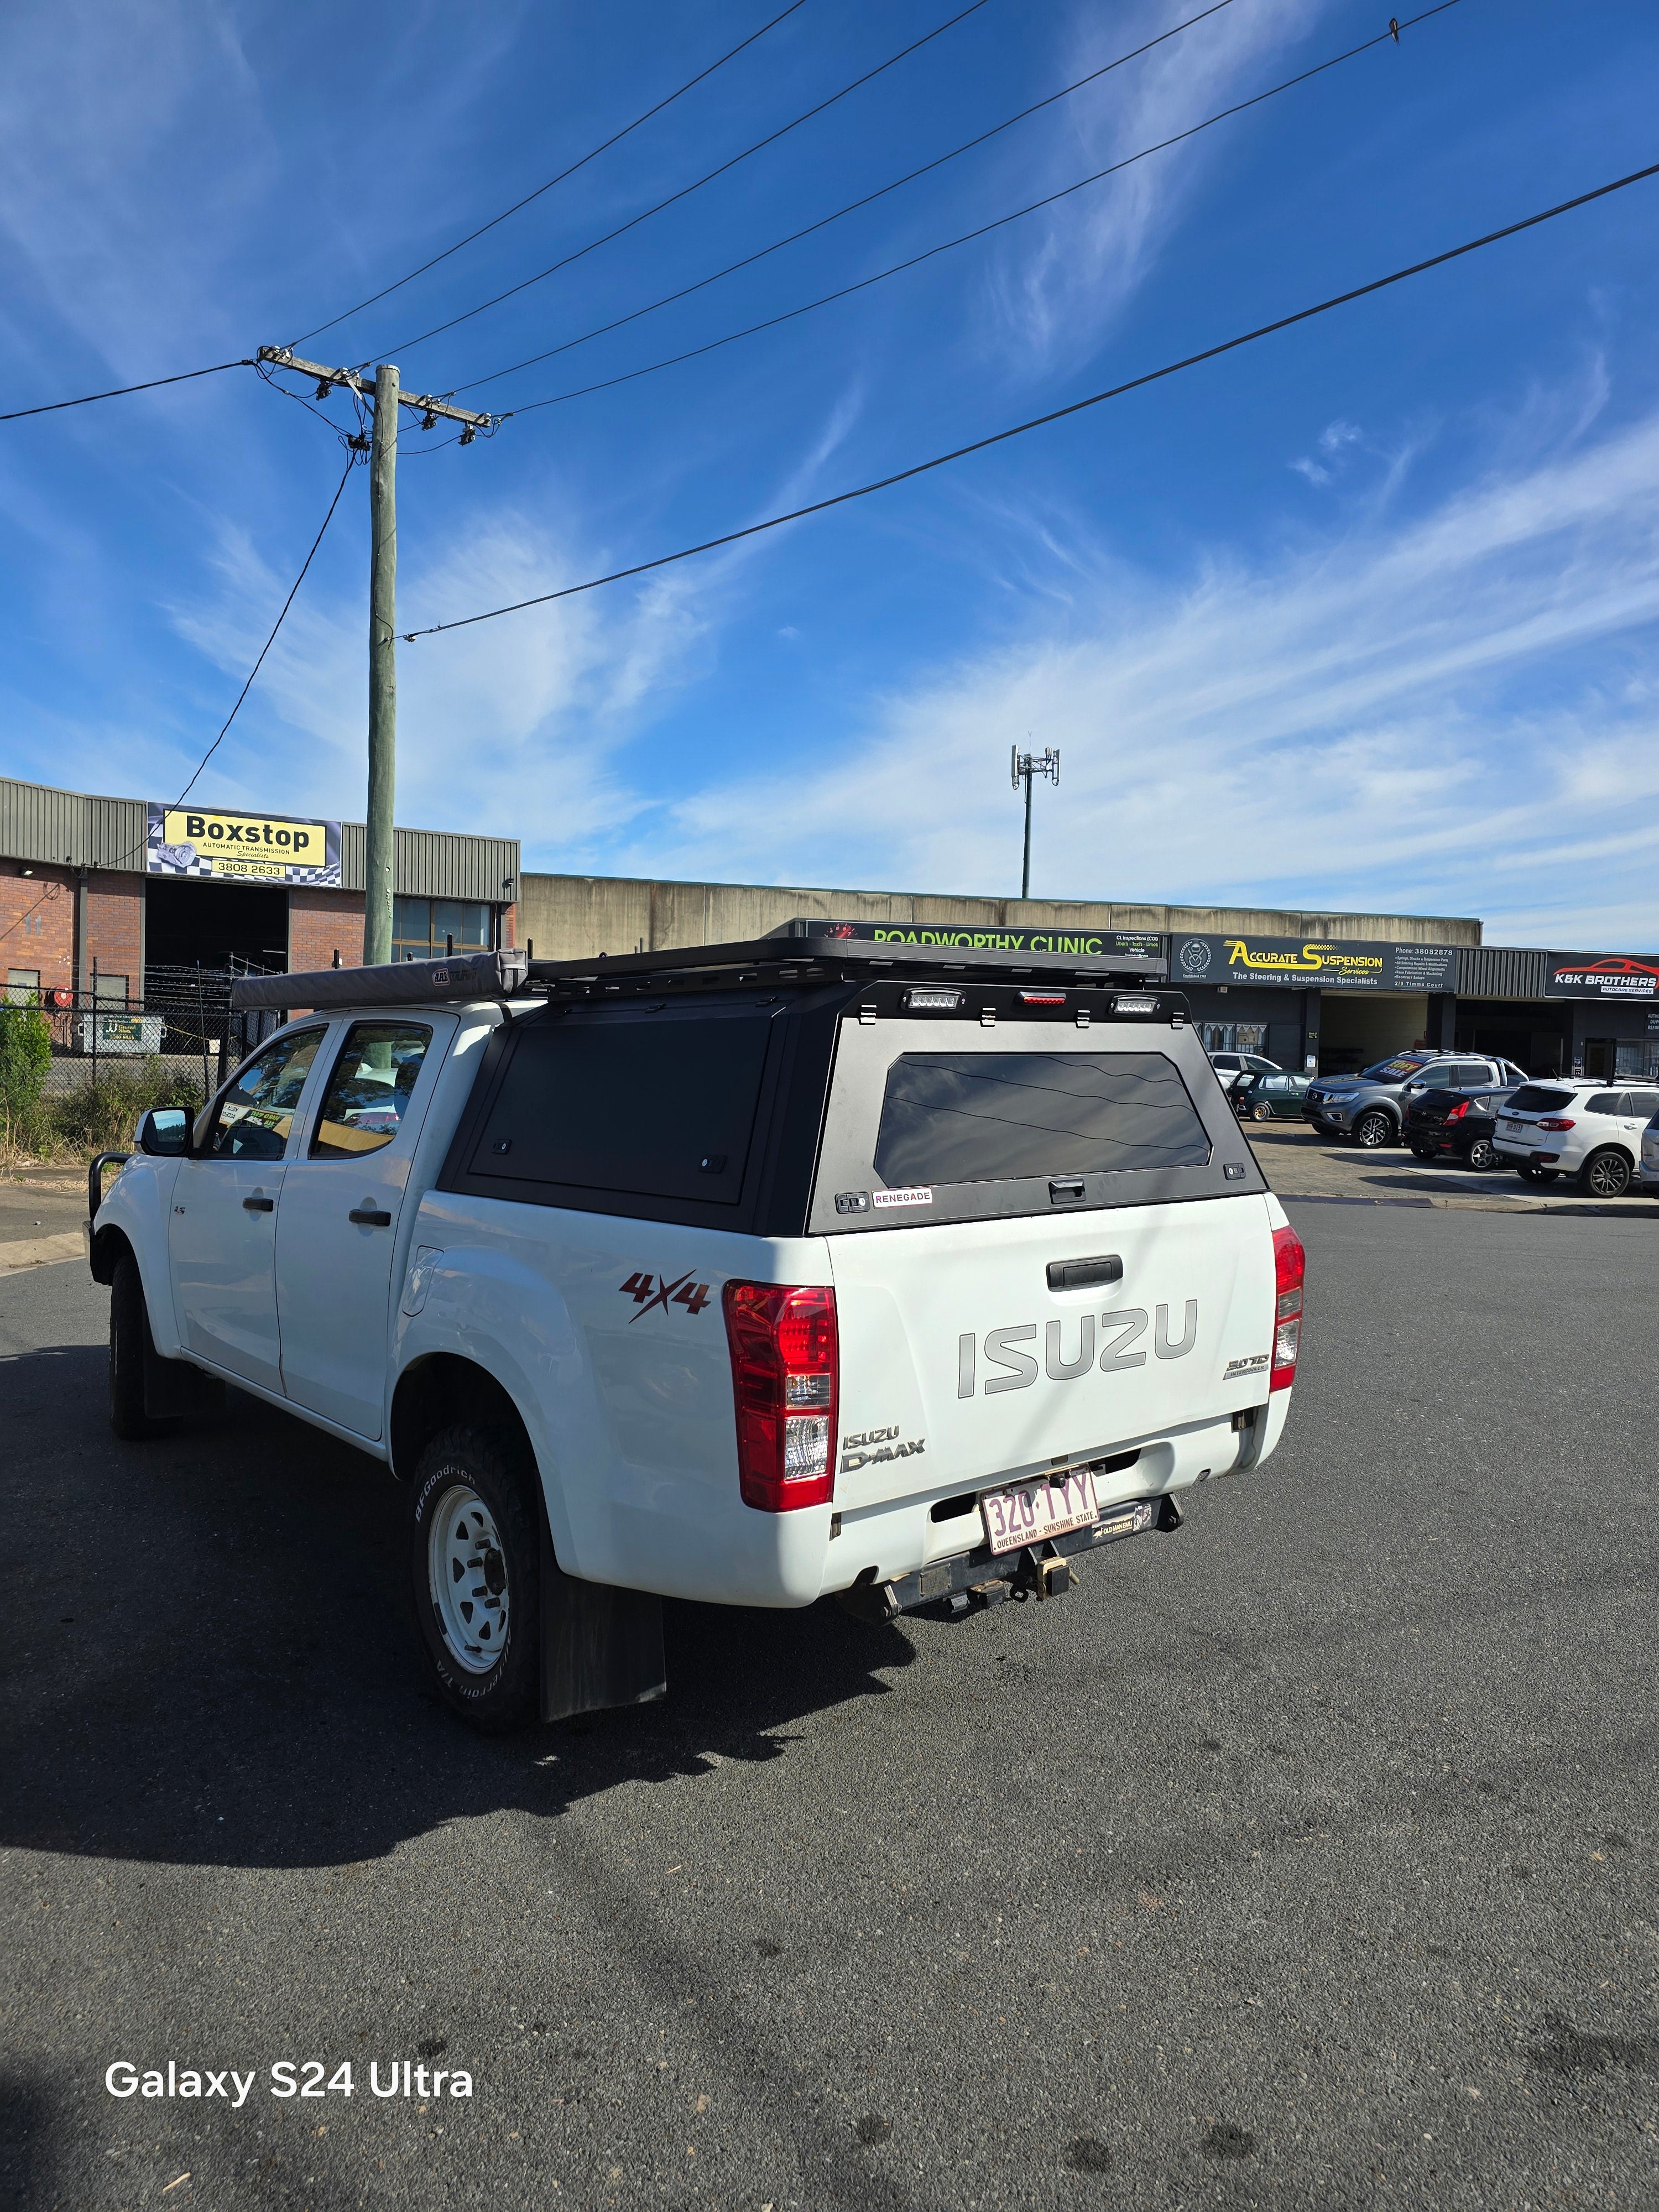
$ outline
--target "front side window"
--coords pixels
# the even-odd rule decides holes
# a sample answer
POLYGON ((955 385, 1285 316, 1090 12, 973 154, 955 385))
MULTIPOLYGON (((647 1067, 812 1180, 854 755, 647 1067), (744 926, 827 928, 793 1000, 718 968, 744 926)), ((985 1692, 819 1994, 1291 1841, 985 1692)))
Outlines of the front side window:
POLYGON ((197 1152, 198 1158, 277 1160, 283 1157, 300 1097, 325 1030, 319 1027, 293 1033, 276 1040, 245 1067, 217 1103, 197 1152))
POLYGON ((418 1024, 355 1023, 336 1061, 308 1151, 312 1159, 349 1159, 375 1152, 393 1141, 415 1087, 433 1032, 418 1024))
POLYGON ((969 1053, 906 1054, 895 1062, 888 1076, 875 1157, 876 1171, 890 1188, 945 1186, 1045 1176, 1205 1165, 1210 1151, 1201 1121, 1172 1061, 1158 1053, 969 1053))

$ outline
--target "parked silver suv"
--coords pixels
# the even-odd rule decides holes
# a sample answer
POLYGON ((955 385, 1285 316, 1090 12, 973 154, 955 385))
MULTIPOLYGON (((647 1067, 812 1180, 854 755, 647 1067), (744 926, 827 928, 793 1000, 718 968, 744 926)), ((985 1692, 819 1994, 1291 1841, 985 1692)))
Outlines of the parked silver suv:
POLYGON ((1394 1055, 1351 1077, 1322 1078, 1307 1091, 1303 1114, 1321 1133, 1351 1139, 1364 1149, 1376 1149, 1401 1141, 1407 1107, 1430 1088, 1459 1091, 1507 1088, 1526 1083, 1528 1077, 1510 1062, 1489 1057, 1415 1050, 1394 1055))

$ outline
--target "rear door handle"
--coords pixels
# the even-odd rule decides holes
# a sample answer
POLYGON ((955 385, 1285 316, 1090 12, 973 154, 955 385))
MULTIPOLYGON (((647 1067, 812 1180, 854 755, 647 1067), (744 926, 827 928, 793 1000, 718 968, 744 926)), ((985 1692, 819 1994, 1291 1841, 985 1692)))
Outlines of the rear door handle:
POLYGON ((1088 1288, 1120 1282, 1123 1276, 1123 1266, 1120 1255, 1102 1255, 1097 1257, 1048 1263, 1047 1270, 1048 1287, 1052 1291, 1088 1288))
POLYGON ((243 1200, 242 1204, 244 1210, 260 1212, 270 1212, 275 1210, 276 1200, 262 1196, 250 1196, 243 1200))
POLYGON ((389 1212, 368 1207, 361 1207, 349 1211, 348 1219, 356 1224, 384 1227, 391 1225, 392 1216, 389 1212))

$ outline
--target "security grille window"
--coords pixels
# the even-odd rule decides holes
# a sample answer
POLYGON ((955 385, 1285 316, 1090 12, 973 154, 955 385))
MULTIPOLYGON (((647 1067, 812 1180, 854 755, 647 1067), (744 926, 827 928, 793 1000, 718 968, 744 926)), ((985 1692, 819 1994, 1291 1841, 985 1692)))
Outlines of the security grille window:
POLYGON ((1093 1053, 907 1054, 895 1063, 888 1077, 875 1155, 875 1170, 889 1188, 945 1186, 1025 1178, 1205 1165, 1210 1152, 1203 1125, 1174 1065, 1161 1054, 1093 1053))
POLYGON ((38 1002, 40 985, 40 971, 10 968, 8 971, 6 996, 8 1002, 15 1005, 31 1006, 38 1002))
POLYGON ((426 1026, 386 1023, 354 1024, 335 1066, 308 1150, 313 1159, 349 1159, 374 1152, 393 1141, 419 1075, 432 1031, 426 1026))
POLYGON ((474 1176, 670 1200, 736 1205, 741 1196, 773 1018, 753 1006, 740 1009, 556 1019, 527 1024, 514 1041, 509 1062, 468 1167, 474 1176))
POLYGON ((318 1028, 290 1034, 278 1040, 252 1061, 219 1102, 212 1122, 198 1148, 199 1158, 282 1159, 305 1082, 325 1031, 318 1028))
POLYGON ((398 896, 394 900, 392 959, 399 963, 443 957, 447 952, 469 953, 494 949, 494 917, 491 907, 484 902, 398 896))
POLYGON ((101 1007, 114 1007, 125 1011, 129 997, 129 979, 127 975, 100 971, 94 979, 94 994, 96 1003, 101 1007))
POLYGON ((1572 1103, 1574 1094, 1571 1091, 1528 1085, 1516 1091, 1509 1103, 1511 1110, 1519 1114, 1553 1114, 1572 1103))

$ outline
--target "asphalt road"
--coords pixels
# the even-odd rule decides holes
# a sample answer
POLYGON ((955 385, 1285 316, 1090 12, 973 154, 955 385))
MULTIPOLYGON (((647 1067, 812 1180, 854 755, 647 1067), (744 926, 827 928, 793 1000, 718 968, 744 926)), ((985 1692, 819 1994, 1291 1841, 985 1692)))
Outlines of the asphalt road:
POLYGON ((672 1609, 667 1704, 493 1744, 471 1738, 423 1694, 404 1626, 398 1493, 376 1468, 250 1401, 179 1441, 115 1445, 101 1409, 105 1297, 74 1264, 0 1282, 6 1727, 0 1757, 1 2187, 27 2207, 679 2206, 848 2208, 1246 2205, 1650 2206, 1659 2198, 1659 1936, 1656 1930, 1654 1358, 1659 1242, 1641 1222, 1307 1205, 1293 1210, 1310 1252, 1310 1322, 1289 1443, 1267 1468, 1206 1489, 1186 1530, 1115 1547, 1061 1602, 869 1632, 826 1607, 793 1617, 672 1609), (103 2077, 112 2062, 258 2074, 245 2103, 113 2098, 103 2077), (471 2074, 472 2098, 372 2095, 367 2069, 403 2059, 471 2074), (356 2094, 277 2100, 268 2069, 284 2058, 352 2067, 356 2094))

